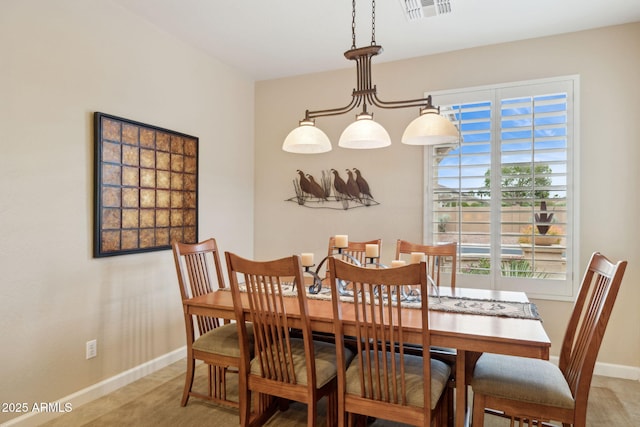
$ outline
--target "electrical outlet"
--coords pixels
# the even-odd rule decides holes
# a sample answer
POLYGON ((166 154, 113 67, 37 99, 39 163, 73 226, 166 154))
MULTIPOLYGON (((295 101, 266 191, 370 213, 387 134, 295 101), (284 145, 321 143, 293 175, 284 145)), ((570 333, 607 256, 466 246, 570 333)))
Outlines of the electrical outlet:
POLYGON ((93 358, 97 356, 97 340, 95 339, 86 342, 86 359, 88 359, 93 358))

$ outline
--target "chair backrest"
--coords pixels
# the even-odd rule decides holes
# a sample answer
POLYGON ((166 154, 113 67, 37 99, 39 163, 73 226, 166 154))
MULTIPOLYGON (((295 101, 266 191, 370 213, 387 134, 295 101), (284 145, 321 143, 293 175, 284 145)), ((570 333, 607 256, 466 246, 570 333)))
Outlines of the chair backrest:
MULTIPOLYGON (((300 256, 296 255, 276 260, 264 261, 257 261, 246 259, 231 253, 225 253, 231 291, 233 297, 236 319, 240 325, 242 363, 246 373, 250 371, 248 352, 243 350, 247 348, 249 338, 246 332, 245 321, 253 323, 254 351, 259 361, 263 377, 279 383, 294 384, 298 383, 295 373, 290 334, 292 315, 301 321, 295 327, 302 331, 305 348, 307 375, 307 386, 312 387, 316 384, 315 373, 314 351, 309 320, 307 316, 307 302, 305 292, 297 292, 297 298, 286 297, 282 287, 290 282, 292 277, 296 284, 304 283, 300 256)), ((297 286, 300 290, 305 288, 297 286)))
POLYGON ((613 263, 596 251, 592 255, 584 276, 581 285, 566 331, 560 355, 559 366, 563 373, 576 400, 576 411, 583 412, 582 416, 586 417, 587 401, 594 367, 604 333, 626 269, 627 261, 620 261, 613 263))
MULTIPOLYGON (((201 242, 193 244, 174 242, 172 246, 174 258, 180 289, 181 297, 183 301, 190 298, 211 292, 217 287, 224 288, 225 284, 222 272, 216 240, 212 238, 201 242)), ((201 335, 219 326, 219 319, 205 316, 195 316, 197 321, 198 329, 201 335)))
MULTIPOLYGON (((359 369, 360 398, 375 401, 379 404, 407 405, 408 391, 404 380, 405 368, 405 331, 403 327, 403 318, 408 315, 420 315, 422 320, 422 346, 429 349, 430 341, 427 304, 429 298, 422 298, 421 311, 405 307, 398 303, 398 296, 402 294, 402 286, 420 287, 422 295, 427 295, 427 287, 426 266, 424 262, 395 268, 381 269, 359 267, 334 258, 329 258, 332 292, 336 293, 336 280, 340 279, 352 282, 354 298, 353 303, 343 302, 338 298, 332 298, 337 353, 338 379, 338 390, 339 396, 345 393, 347 381, 345 370, 339 368, 345 366, 343 338, 344 334, 354 336, 357 347, 356 357, 350 364, 358 363, 359 369), (342 315, 348 312, 348 316, 342 315)), ((424 408, 430 408, 431 385, 429 380, 424 380, 424 408)), ((430 357, 422 358, 424 378, 431 378, 430 357)))
MULTIPOLYGON (((347 248, 342 249, 342 253, 346 255, 342 259, 348 262, 352 262, 351 258, 356 259, 360 264, 364 266, 367 260, 365 259, 366 251, 366 244, 378 244, 378 253, 381 254, 381 247, 382 239, 372 240, 359 242, 349 241, 347 248)), ((330 256, 336 254, 337 252, 335 248, 335 236, 329 237, 328 254, 330 256)), ((329 266, 327 266, 326 275, 327 279, 329 276, 329 266)))
POLYGON ((429 275, 437 286, 444 285, 455 289, 456 281, 457 259, 457 243, 454 242, 436 245, 426 245, 413 243, 403 240, 398 240, 396 247, 396 259, 407 259, 411 253, 417 252, 425 254, 425 260, 429 275), (444 280, 445 275, 449 275, 449 281, 444 280), (441 281, 441 274, 443 278, 441 281))
MULTIPOLYGON (((375 240, 363 241, 359 242, 351 241, 348 242, 348 246, 342 250, 342 253, 346 254, 356 259, 364 266, 365 261, 366 247, 367 244, 374 244, 378 245, 379 251, 378 253, 380 253, 382 239, 373 239, 375 240)), ((328 255, 330 256, 336 253, 335 244, 335 237, 332 235, 329 239, 328 251, 328 255)))

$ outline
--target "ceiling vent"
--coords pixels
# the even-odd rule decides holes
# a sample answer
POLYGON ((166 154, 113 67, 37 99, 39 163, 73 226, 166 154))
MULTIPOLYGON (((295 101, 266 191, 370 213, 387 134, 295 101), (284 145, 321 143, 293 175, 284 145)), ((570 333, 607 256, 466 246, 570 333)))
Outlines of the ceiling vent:
POLYGON ((400 0, 401 5, 408 21, 413 21, 428 17, 451 13, 451 0, 400 0))

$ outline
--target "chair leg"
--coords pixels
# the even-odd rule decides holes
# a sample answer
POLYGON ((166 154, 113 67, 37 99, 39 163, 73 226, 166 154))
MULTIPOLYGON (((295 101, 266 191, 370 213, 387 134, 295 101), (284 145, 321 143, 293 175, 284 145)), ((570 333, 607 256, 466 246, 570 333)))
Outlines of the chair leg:
POLYGON ((472 407, 472 427, 484 427, 484 415, 485 401, 484 396, 476 393, 474 393, 472 407))
POLYGON ((454 419, 455 409, 454 405, 455 383, 452 379, 447 384, 443 393, 442 400, 439 405, 439 410, 437 411, 437 415, 439 419, 438 425, 445 425, 448 427, 454 427, 454 419))
POLYGON ((357 418, 355 414, 347 412, 345 412, 345 416, 347 424, 348 427, 352 427, 356 426, 356 424, 357 418))
POLYGON ((185 385, 181 402, 181 406, 185 407, 189 399, 189 395, 193 385, 195 366, 195 361, 192 357, 187 362, 187 370, 185 380, 185 385))
MULTIPOLYGON (((246 376, 241 373, 238 380, 238 389, 239 409, 240 425, 243 427, 248 427, 250 424, 251 418, 250 418, 252 406, 251 396, 252 394, 248 388, 246 376)), ((256 410, 258 409, 256 404, 256 410)), ((256 401, 257 404, 257 398, 256 401)))
POLYGON ((344 399, 339 399, 338 397, 338 393, 336 393, 336 423, 338 427, 345 427, 347 424, 347 414, 344 410, 344 399))
POLYGON ((307 427, 315 427, 316 425, 317 406, 317 402, 315 399, 311 399, 307 406, 307 427))
MULTIPOLYGON (((339 425, 338 420, 338 406, 337 391, 335 390, 327 395, 327 427, 334 427, 339 425)), ((339 426, 343 427, 344 422, 339 426)))

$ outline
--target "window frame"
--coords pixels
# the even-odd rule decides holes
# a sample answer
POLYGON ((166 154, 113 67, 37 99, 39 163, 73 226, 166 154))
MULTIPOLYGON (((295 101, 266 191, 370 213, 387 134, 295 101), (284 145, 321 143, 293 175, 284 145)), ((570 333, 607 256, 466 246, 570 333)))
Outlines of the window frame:
MULTIPOLYGON (((450 105, 456 103, 467 103, 485 99, 488 93, 492 104, 492 112, 500 108, 500 100, 510 97, 503 92, 520 92, 521 96, 539 95, 535 91, 535 86, 542 86, 567 85, 570 89, 567 93, 567 129, 566 216, 568 226, 566 240, 566 279, 560 280, 523 278, 502 276, 499 268, 492 262, 492 270, 489 275, 462 274, 458 267, 457 282, 460 287, 485 288, 500 290, 523 291, 531 298, 572 301, 577 293, 579 278, 579 232, 580 228, 578 211, 580 190, 579 185, 579 151, 580 83, 579 74, 555 77, 430 92, 435 105, 450 105)), ((423 240, 427 245, 435 242, 433 230, 434 213, 433 208, 434 198, 432 170, 434 147, 426 146, 423 153, 424 157, 423 240)), ((490 259, 500 258, 501 246, 501 203, 490 203, 490 259)), ((500 134, 500 115, 491 118, 491 165, 500 165, 492 168, 492 183, 500 182, 501 159, 501 140, 494 136, 500 134)))

